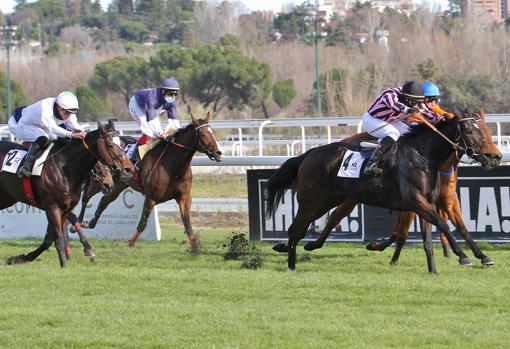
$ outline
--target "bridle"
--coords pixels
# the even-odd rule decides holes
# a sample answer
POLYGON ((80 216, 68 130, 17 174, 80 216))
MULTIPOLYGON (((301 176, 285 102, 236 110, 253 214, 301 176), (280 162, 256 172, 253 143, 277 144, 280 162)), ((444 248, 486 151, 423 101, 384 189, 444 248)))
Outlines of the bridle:
MULTIPOLYGON (((112 145, 107 145, 104 136, 100 136, 97 141, 97 150, 101 157, 101 158, 94 152, 90 148, 87 143, 86 138, 82 138, 82 143, 85 149, 94 156, 98 160, 102 159, 106 165, 110 168, 111 171, 118 173, 120 172, 120 168, 117 164, 117 160, 125 156, 124 152, 120 151, 119 150, 118 154, 111 155, 107 148, 112 148, 112 145)), ((118 137, 116 132, 109 132, 105 135, 108 136, 113 135, 113 138, 118 137)))
POLYGON ((207 123, 196 127, 194 127, 195 137, 195 142, 193 146, 192 147, 188 146, 178 143, 175 141, 175 137, 172 137, 167 140, 169 144, 171 144, 180 148, 186 149, 190 151, 198 151, 198 152, 206 154, 211 160, 217 161, 215 157, 214 158, 214 153, 209 150, 203 143, 199 134, 197 130, 203 127, 209 127, 211 126, 207 123))

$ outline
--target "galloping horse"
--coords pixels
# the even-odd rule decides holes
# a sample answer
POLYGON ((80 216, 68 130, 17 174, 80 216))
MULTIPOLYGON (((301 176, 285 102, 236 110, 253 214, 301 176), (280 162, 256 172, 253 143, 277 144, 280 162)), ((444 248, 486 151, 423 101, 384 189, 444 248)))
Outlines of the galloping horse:
MULTIPOLYGON (((18 202, 23 202, 34 206, 46 212, 48 223, 46 234, 42 244, 35 250, 27 254, 9 257, 7 261, 8 264, 19 264, 33 261, 54 242, 56 247, 61 267, 65 267, 65 222, 68 214, 79 201, 82 182, 92 169, 98 160, 106 164, 114 172, 118 173, 122 177, 126 177, 131 173, 132 165, 125 156, 122 150, 114 141, 115 129, 113 124, 105 125, 98 123, 98 129, 88 133, 83 140, 76 140, 60 139, 56 141, 45 163, 40 176, 33 176, 29 179, 19 179, 16 174, 7 172, 0 172, 0 209, 6 208, 18 202), (23 188, 31 185, 33 195, 27 195, 23 188)), ((0 164, 11 149, 24 149, 21 145, 3 140, 0 144, 0 164)))
POLYGON ((190 220, 192 173, 190 165, 192 158, 196 151, 204 153, 212 160, 219 162, 223 160, 222 148, 217 141, 214 133, 209 124, 210 114, 208 113, 205 119, 196 119, 191 115, 192 124, 178 130, 171 138, 163 140, 153 149, 148 152, 140 163, 141 169, 136 175, 140 180, 132 179, 126 182, 122 181, 116 181, 112 192, 101 199, 93 219, 88 224, 82 223, 82 227, 94 228, 98 221, 102 212, 106 209, 108 205, 118 197, 121 192, 129 186, 145 195, 143 211, 136 232, 129 241, 130 246, 134 246, 138 238, 146 227, 148 219, 155 205, 173 199, 177 201, 184 226, 193 251, 198 251, 198 238, 194 235, 190 220))
MULTIPOLYGON (((495 263, 482 252, 469 233, 462 218, 460 203, 456 193, 458 177, 458 170, 459 156, 452 156, 440 169, 441 179, 441 183, 439 199, 436 203, 439 213, 445 220, 449 219, 463 237, 475 256, 480 260, 483 265, 491 265, 495 263)), ((367 249, 377 251, 382 251, 394 242, 396 242, 396 248, 391 260, 392 265, 397 263, 401 250, 407 239, 409 228, 416 216, 414 212, 401 212, 390 237, 381 242, 371 242, 367 245, 367 249)), ((499 165, 502 155, 497 146, 493 143, 490 130, 486 125, 483 111, 478 114, 472 115, 477 118, 478 124, 485 136, 486 143, 482 154, 487 160, 489 169, 499 165)), ((470 265, 472 264, 468 257, 463 253, 459 255, 459 262, 464 265, 470 265)), ((443 254, 448 258, 448 244, 445 240, 442 232, 440 236, 443 247, 443 254)), ((424 222, 419 222, 423 226, 424 222)))
MULTIPOLYGON (((382 162, 383 178, 363 177, 356 179, 337 177, 337 173, 347 149, 359 150, 359 145, 343 142, 334 143, 312 149, 300 156, 287 160, 277 171, 267 183, 266 197, 267 201, 266 215, 273 215, 284 193, 292 182, 296 181, 296 194, 299 207, 295 218, 288 231, 289 236, 288 245, 278 244, 273 248, 281 252, 288 251, 288 267, 291 271, 295 270, 297 243, 303 238, 310 223, 322 216, 332 208, 346 202, 356 203, 361 202, 368 205, 377 206, 399 211, 414 211, 446 234, 453 249, 456 244, 446 223, 437 213, 434 205, 439 194, 439 167, 457 150, 463 150, 470 157, 480 162, 484 166, 488 166, 487 159, 481 156, 484 136, 475 119, 476 118, 461 116, 437 125, 438 132, 434 133, 427 125, 414 126, 410 133, 401 137, 396 144, 398 151, 387 153, 382 162)), ((431 229, 422 230, 429 273, 437 273, 433 254, 431 229)))
MULTIPOLYGON (((107 194, 111 192, 114 185, 113 179, 109 168, 101 162, 97 162, 87 178, 85 179, 82 191, 83 192, 81 200, 82 202, 82 210, 85 210, 87 204, 91 197, 97 193, 102 192, 103 194, 107 194)), ((71 225, 70 232, 78 234, 80 241, 84 248, 84 255, 94 262, 95 258, 95 253, 86 236, 81 228, 79 219, 73 212, 69 212, 67 219, 71 225)), ((66 256, 69 260, 71 253, 69 242, 69 239, 66 239, 66 245, 65 250, 66 256)))
MULTIPOLYGON (((461 153, 454 153, 440 166, 440 194, 436 205, 439 213, 445 221, 449 218, 460 233, 477 258, 485 265, 490 265, 494 262, 482 252, 470 235, 462 219, 459 200, 456 195, 457 177, 457 167, 461 153)), ((372 250, 382 251, 396 241, 396 249, 391 260, 391 264, 396 264, 403 246, 407 238, 409 228, 416 216, 415 212, 401 212, 393 230, 391 237, 382 242, 371 242, 367 245, 367 249, 372 250)), ((357 203, 352 200, 346 200, 333 211, 328 222, 320 236, 317 240, 305 243, 304 249, 311 251, 322 247, 332 229, 339 223, 341 219, 349 214, 357 203)), ((485 137, 485 142, 482 142, 482 150, 481 157, 485 158, 488 169, 498 166, 502 156, 499 150, 492 140, 491 133, 484 120, 484 112, 470 114, 475 118, 485 137)), ((471 261, 456 244, 452 250, 459 258, 459 263, 463 265, 472 265, 471 261)), ((365 133, 355 135, 342 141, 349 142, 370 139, 369 135, 365 133)), ((448 256, 448 241, 442 232, 440 238, 445 256, 448 256)), ((420 219, 420 226, 426 230, 425 224, 431 224, 420 219)))

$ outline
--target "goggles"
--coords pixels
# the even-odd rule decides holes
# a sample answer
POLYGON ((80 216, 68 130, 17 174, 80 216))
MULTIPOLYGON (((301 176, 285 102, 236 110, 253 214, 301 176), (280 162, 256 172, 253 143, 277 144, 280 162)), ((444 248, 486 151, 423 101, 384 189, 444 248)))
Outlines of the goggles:
POLYGON ((66 115, 76 114, 78 110, 76 109, 65 109, 61 108, 62 112, 66 115))
POLYGON ((162 94, 165 96, 178 96, 179 92, 179 91, 176 90, 162 89, 162 94))
POLYGON ((437 103, 441 102, 440 101, 440 97, 438 96, 427 96, 429 97, 425 97, 425 101, 433 102, 433 101, 437 103))

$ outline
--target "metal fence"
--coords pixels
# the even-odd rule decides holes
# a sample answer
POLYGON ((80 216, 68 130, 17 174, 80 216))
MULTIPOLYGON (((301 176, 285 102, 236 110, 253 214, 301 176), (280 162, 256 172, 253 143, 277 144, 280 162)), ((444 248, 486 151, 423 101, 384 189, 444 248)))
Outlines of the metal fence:
MULTIPOLYGON (((339 140, 333 134, 336 128, 355 127, 357 131, 361 131, 361 116, 354 116, 350 117, 297 118, 277 119, 214 120, 210 124, 216 130, 231 130, 226 137, 218 139, 226 152, 226 160, 216 165, 225 166, 277 166, 290 157, 300 154, 313 147, 339 140), (281 128, 281 133, 269 133, 268 129, 281 128), (289 130, 293 131, 293 136, 288 136, 289 130)), ((503 129, 508 129, 510 134, 510 114, 485 114, 485 120, 493 130, 493 139, 504 154, 504 161, 510 161, 510 135, 503 134, 503 129)), ((131 135, 136 136, 140 135, 139 127, 135 121, 120 121, 115 124, 117 129, 123 135, 131 135)), ((193 165, 206 166, 213 164, 205 157, 198 155, 193 160, 193 165)), ((0 125, 0 139, 15 140, 9 132, 6 125, 0 125)), ((181 121, 182 126, 186 126, 190 121, 181 121)), ((94 128, 96 123, 91 123, 89 127, 94 128)))

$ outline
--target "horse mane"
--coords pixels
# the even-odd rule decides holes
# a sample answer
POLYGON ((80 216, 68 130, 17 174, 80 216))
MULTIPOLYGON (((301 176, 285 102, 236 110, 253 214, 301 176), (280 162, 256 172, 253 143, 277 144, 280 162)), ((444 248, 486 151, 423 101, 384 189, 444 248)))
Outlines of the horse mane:
POLYGON ((190 123, 184 127, 179 128, 173 135, 175 137, 185 132, 189 129, 194 127, 193 123, 190 123))
MULTIPOLYGON (((410 126, 410 132, 403 135, 399 138, 399 142, 406 142, 410 141, 415 142, 417 137, 425 136, 429 136, 435 132, 430 128, 430 127, 423 123, 415 126, 410 126)), ((440 131, 445 128, 451 125, 456 125, 460 119, 457 118, 451 118, 453 119, 448 119, 439 123, 434 126, 440 131)))

